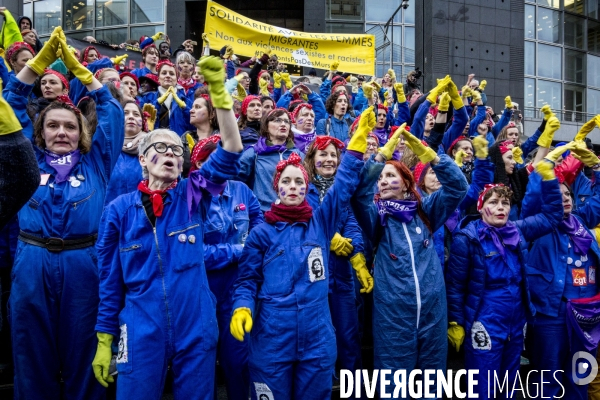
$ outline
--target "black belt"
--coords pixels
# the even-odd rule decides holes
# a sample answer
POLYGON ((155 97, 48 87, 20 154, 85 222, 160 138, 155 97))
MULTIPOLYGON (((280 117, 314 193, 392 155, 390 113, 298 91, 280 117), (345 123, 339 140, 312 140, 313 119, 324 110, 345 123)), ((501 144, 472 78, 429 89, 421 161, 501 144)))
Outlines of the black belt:
POLYGON ((45 248, 52 252, 59 252, 65 250, 79 249, 94 246, 97 239, 97 234, 76 239, 66 239, 50 237, 51 238, 44 238, 29 234, 21 230, 18 239, 26 243, 45 248))

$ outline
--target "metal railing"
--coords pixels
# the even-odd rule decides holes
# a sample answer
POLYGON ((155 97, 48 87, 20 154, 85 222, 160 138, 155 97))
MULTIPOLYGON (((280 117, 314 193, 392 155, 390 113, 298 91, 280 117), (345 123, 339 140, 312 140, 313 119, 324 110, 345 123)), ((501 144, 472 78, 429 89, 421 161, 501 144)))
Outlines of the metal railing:
MULTIPOLYGON (((568 110, 563 110, 551 109, 557 115, 558 119, 564 122, 575 122, 582 123, 586 122, 596 116, 595 114, 584 112, 568 110)), ((543 119, 543 114, 538 107, 524 107, 523 113, 523 117, 526 119, 530 118, 543 119)))

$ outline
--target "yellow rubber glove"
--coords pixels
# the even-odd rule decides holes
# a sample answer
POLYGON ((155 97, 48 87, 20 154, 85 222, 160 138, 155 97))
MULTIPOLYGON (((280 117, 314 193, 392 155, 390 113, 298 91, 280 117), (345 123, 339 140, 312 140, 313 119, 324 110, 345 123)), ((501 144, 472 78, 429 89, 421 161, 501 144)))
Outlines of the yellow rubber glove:
POLYGON ((463 327, 459 325, 455 322, 449 322, 450 327, 448 329, 448 339, 452 347, 454 347, 456 350, 458 352, 465 339, 465 331, 463 327))
POLYGON ((443 92, 440 97, 440 103, 439 101, 438 111, 444 112, 448 111, 451 98, 448 92, 443 92))
POLYGON ((13 110, 13 109, 3 97, 2 94, 2 82, 0 79, 0 115, 2 115, 2 118, 0 118, 0 136, 10 134, 22 130, 21 125, 13 110))
POLYGON ((339 67, 339 63, 340 62, 337 61, 333 62, 330 66, 330 71, 337 71, 338 67, 339 67))
POLYGON ((547 181, 551 180, 556 179, 554 168, 554 163, 548 159, 544 159, 537 163, 535 167, 536 172, 541 176, 543 181, 547 181))
POLYGON ((583 163, 588 167, 595 167, 600 161, 596 155, 586 147, 585 142, 578 141, 572 150, 573 156, 583 163))
POLYGON ((236 99, 241 102, 247 97, 247 93, 245 89, 241 83, 238 83, 237 88, 237 96, 235 96, 236 99))
POLYGON ((203 47, 208 47, 209 43, 209 41, 207 33, 203 33, 201 36, 201 37, 203 41, 203 47))
POLYGON ((189 133, 186 133, 182 138, 182 142, 187 144, 191 155, 192 151, 193 153, 193 149, 196 143, 189 133))
POLYGON ((61 27, 56 27, 53 32, 50 38, 35 57, 27 61, 26 65, 38 75, 42 75, 45 69, 57 59, 56 53, 57 53, 59 47, 59 43, 58 32, 63 30, 61 27))
POLYGON ((358 126, 358 127, 348 143, 347 150, 351 150, 359 152, 363 154, 366 152, 367 146, 367 137, 369 133, 373 130, 376 124, 376 117, 373 111, 374 107, 370 106, 362 112, 358 126))
POLYGON ((419 159, 422 163, 428 163, 434 160, 437 156, 436 152, 432 149, 426 146, 417 138, 409 132, 403 131, 402 135, 404 136, 406 146, 410 148, 413 152, 419 159))
POLYGON ((349 79, 352 89, 352 93, 358 93, 358 88, 359 90, 358 83, 358 78, 351 75, 349 79))
POLYGON ((281 75, 283 82, 288 90, 290 90, 293 86, 293 84, 291 80, 290 75, 288 72, 283 72, 281 75))
POLYGON ((263 96, 267 96, 269 95, 268 86, 268 81, 265 81, 267 80, 261 78, 260 80, 259 78, 259 90, 261 95, 263 96))
POLYGON ((513 147, 512 151, 513 157, 516 163, 521 164, 525 163, 524 162, 522 157, 523 153, 522 149, 519 147, 513 147))
POLYGON ((580 129, 574 139, 576 141, 584 141, 588 134, 593 131, 596 127, 597 126, 596 117, 594 117, 585 123, 580 129))
POLYGON ((505 99, 505 104, 507 109, 511 109, 513 108, 513 104, 510 96, 506 96, 505 99))
POLYGON ((218 58, 213 56, 205 56, 200 62, 200 67, 203 73, 205 80, 208 84, 210 97, 215 108, 228 109, 233 109, 233 100, 230 94, 225 89, 224 80, 225 82, 225 70, 223 67, 222 61, 218 58))
POLYGON ((362 85, 363 93, 366 99, 368 100, 372 99, 374 87, 367 83, 362 85))
POLYGON ((375 89, 377 93, 379 93, 381 89, 381 85, 379 84, 374 80, 368 83, 375 89))
POLYGON ((480 83, 479 88, 482 91, 484 91, 487 85, 487 81, 486 80, 482 80, 480 83))
POLYGON ((171 87, 172 89, 173 99, 177 104, 180 108, 185 109, 186 107, 186 103, 178 97, 175 89, 173 88, 175 87, 171 87))
POLYGON ((273 87, 276 89, 277 89, 281 88, 282 80, 282 76, 276 71, 274 71, 273 74, 274 83, 273 87))
POLYGON ((336 255, 345 257, 351 254, 354 248, 351 243, 353 239, 342 237, 337 231, 331 241, 330 247, 330 251, 333 251, 336 255))
POLYGON ((552 111, 549 105, 545 104, 540 110, 543 114, 544 115, 543 119, 547 121, 548 121, 549 118, 555 115, 552 111))
POLYGON ((92 83, 94 79, 92 72, 82 65, 72 52, 68 51, 68 45, 64 39, 57 39, 63 51, 63 61, 65 65, 71 72, 76 78, 78 78, 83 85, 88 85, 92 83))
POLYGON ((98 344, 96 353, 92 363, 93 372, 98 382, 103 386, 108 388, 108 383, 114 383, 114 378, 108 373, 112 356, 111 346, 113 339, 113 335, 107 334, 108 333, 97 332, 98 344))
POLYGON ((472 91, 470 87, 468 86, 464 86, 461 90, 461 96, 463 99, 467 99, 468 97, 472 97, 472 91))
POLYGON ((243 341, 245 333, 249 333, 251 331, 253 324, 250 308, 240 307, 235 310, 232 317, 230 325, 230 331, 233 337, 239 341, 243 341))
POLYGON ((162 95, 157 99, 158 103, 162 105, 167 99, 170 96, 168 95, 172 95, 172 87, 168 87, 170 88, 162 95))
POLYGON ((391 79, 394 80, 396 79, 396 75, 394 70, 392 69, 388 69, 387 73, 389 74, 391 79))
POLYGON ((386 160, 390 160, 399 143, 402 133, 405 129, 407 123, 403 123, 394 133, 387 143, 382 147, 377 150, 386 160))
POLYGON ((147 103, 148 104, 145 104, 143 108, 143 112, 147 112, 149 115, 146 119, 146 124, 149 132, 154 130, 155 122, 156 122, 157 112, 156 108, 151 104, 147 103))
MULTIPOLYGON (((544 158, 551 161, 556 164, 558 160, 558 158, 562 156, 566 151, 570 150, 574 150, 577 146, 577 142, 572 141, 562 146, 557 147, 553 150, 548 153, 544 158)), ((574 152, 571 153, 574 154, 574 152)))
POLYGON ((551 116, 547 122, 544 131, 540 137, 538 138, 537 143, 540 147, 548 148, 550 147, 555 133, 560 127, 560 122, 556 116, 551 116))
POLYGON ((125 54, 121 56, 117 56, 115 57, 110 59, 114 66, 121 64, 127 57, 128 59, 128 54, 125 54))
POLYGON ((165 34, 162 32, 157 32, 155 35, 151 36, 152 38, 155 42, 161 39, 163 39, 165 34))
POLYGON ((399 83, 395 83, 394 85, 394 89, 396 93, 398 101, 398 103, 402 103, 406 102, 406 97, 404 91, 403 84, 399 83))
POLYGON ((481 93, 477 91, 473 91, 472 89, 471 94, 473 104, 474 103, 478 103, 480 100, 481 102, 481 93))
POLYGON ((449 80, 447 87, 448 94, 450 95, 451 101, 452 104, 454 109, 457 110, 463 107, 464 107, 464 103, 463 99, 459 93, 456 84, 451 80, 449 80))
POLYGON ((468 154, 461 149, 459 149, 456 153, 454 159, 455 162, 459 168, 462 168, 463 166, 463 161, 464 157, 468 154))
POLYGON ((473 140, 473 145, 475 152, 475 154, 476 158, 480 159, 484 159, 488 157, 489 151, 489 146, 488 148, 489 143, 484 136, 477 135, 473 140))
POLYGON ((427 94, 426 100, 427 100, 433 105, 435 105, 437 103, 438 95, 438 89, 437 87, 433 89, 432 89, 428 95, 427 94))
POLYGON ((234 53, 234 51, 232 47, 233 46, 227 45, 225 51, 223 58, 225 59, 229 59, 234 53))
POLYGON ((350 260, 352 267, 356 271, 357 277, 360 283, 361 283, 362 289, 360 289, 360 293, 370 293, 373 289, 374 285, 374 281, 366 266, 366 259, 362 253, 356 253, 350 260))

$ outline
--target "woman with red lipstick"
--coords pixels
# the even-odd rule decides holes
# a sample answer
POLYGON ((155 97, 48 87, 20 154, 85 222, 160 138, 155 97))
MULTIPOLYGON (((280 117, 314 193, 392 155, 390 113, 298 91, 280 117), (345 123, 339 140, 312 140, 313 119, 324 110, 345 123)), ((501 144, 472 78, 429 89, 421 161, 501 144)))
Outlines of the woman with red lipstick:
MULTIPOLYGON (((488 398, 488 389, 494 383, 491 377, 495 372, 501 379, 508 378, 510 392, 519 368, 524 336, 523 331, 527 316, 536 313, 529 299, 529 288, 525 270, 525 260, 528 242, 536 239, 555 228, 562 218, 561 196, 551 160, 537 163, 536 169, 542 177, 542 204, 540 213, 518 221, 508 221, 513 194, 510 188, 502 184, 487 185, 480 195, 476 206, 482 219, 465 218, 455 235, 446 276, 448 299, 448 337, 452 345, 458 350, 465 339, 465 332, 469 335, 465 344, 465 368, 479 370, 479 383, 476 390, 480 398, 488 398)), ((513 394, 509 392, 502 398, 513 398, 513 394)))

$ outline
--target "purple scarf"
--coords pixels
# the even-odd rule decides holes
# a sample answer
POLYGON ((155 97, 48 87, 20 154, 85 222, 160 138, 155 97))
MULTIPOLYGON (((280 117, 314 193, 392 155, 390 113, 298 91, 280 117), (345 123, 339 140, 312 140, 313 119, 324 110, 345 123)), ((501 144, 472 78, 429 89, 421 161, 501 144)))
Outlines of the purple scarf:
POLYGON ((301 152, 306 153, 309 145, 313 142, 316 137, 316 132, 314 131, 310 133, 304 133, 294 129, 294 141, 295 145, 301 152))
POLYGON ((381 225, 386 226, 388 214, 389 215, 404 223, 410 222, 416 214, 417 210, 417 201, 405 200, 379 200, 377 204, 381 225))
POLYGON ((281 145, 268 145, 266 141, 266 138, 262 137, 260 137, 258 141, 254 146, 255 150, 258 155, 266 153, 281 152, 285 151, 287 148, 287 142, 281 145))
POLYGON ((579 345, 583 345, 589 352, 595 349, 600 341, 600 297, 597 295, 593 297, 585 299, 569 300, 566 305, 567 311, 567 324, 571 347, 579 345))
POLYGON ((202 189, 206 190, 213 196, 217 196, 225 189, 227 182, 220 184, 216 184, 203 177, 200 173, 200 169, 190 173, 188 181, 187 192, 187 199, 189 215, 191 219, 192 214, 197 212, 202 198, 202 189))
POLYGON ((520 234, 515 224, 509 221, 506 225, 500 228, 490 226, 482 220, 479 229, 478 228, 479 239, 482 240, 489 236, 492 240, 496 248, 504 259, 505 257, 505 246, 512 250, 515 250, 520 240, 520 234))
POLYGON ((45 152, 45 159, 46 163, 52 167, 57 173, 55 177, 55 183, 61 183, 69 180, 68 178, 72 170, 79 161, 81 156, 79 149, 77 149, 69 153, 62 155, 58 155, 53 153, 46 149, 45 152))
POLYGON ((376 128, 370 133, 373 133, 377 137, 379 141, 379 145, 382 146, 386 144, 388 140, 388 131, 384 128, 376 128))
POLYGON ((575 253, 582 255, 586 255, 592 243, 593 239, 581 222, 570 213, 569 216, 561 221, 558 226, 558 229, 567 234, 573 242, 575 253))
POLYGON ((460 219, 460 215, 458 210, 455 210, 453 214, 449 217, 445 223, 445 226, 450 230, 448 231, 452 233, 458 224, 460 219))

